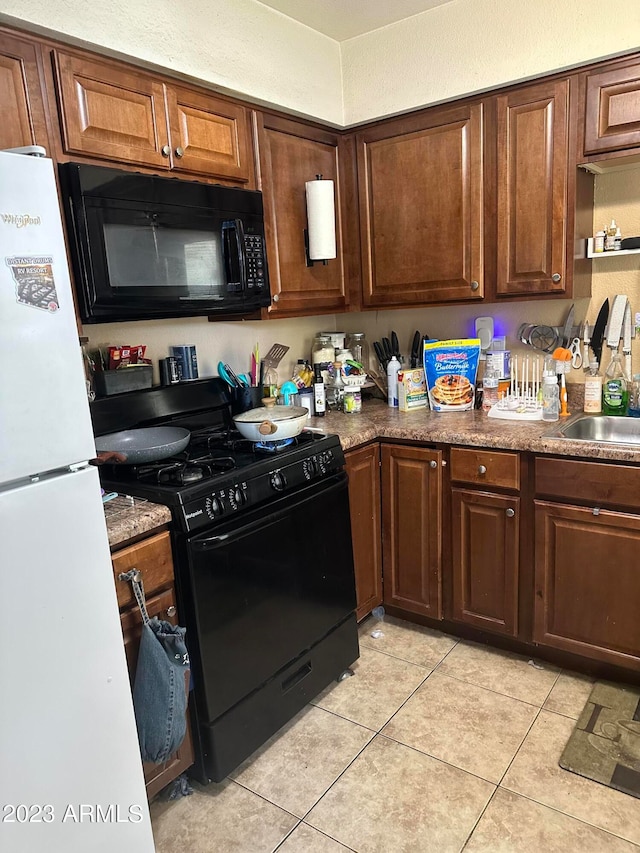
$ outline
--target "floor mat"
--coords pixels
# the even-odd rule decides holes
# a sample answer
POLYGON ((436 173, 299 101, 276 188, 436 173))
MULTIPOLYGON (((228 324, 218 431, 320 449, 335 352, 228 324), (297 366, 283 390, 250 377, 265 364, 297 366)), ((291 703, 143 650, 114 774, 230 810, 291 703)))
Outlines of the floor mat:
POLYGON ((559 761, 562 768, 640 798, 640 688, 603 682, 597 682, 594 687, 559 761))

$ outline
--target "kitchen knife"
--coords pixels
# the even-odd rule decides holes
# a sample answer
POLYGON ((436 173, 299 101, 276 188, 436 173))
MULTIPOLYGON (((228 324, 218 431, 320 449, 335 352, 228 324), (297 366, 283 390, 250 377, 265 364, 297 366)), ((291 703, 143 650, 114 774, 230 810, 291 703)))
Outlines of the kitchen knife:
POLYGON ((393 352, 392 347, 389 338, 383 337, 381 341, 386 360, 388 361, 392 358, 393 352))
POLYGON ((574 321, 575 306, 572 304, 565 321, 562 333, 562 345, 564 348, 568 348, 573 336, 572 333, 574 321))
POLYGON ((591 336, 590 346, 599 365, 600 364, 602 352, 602 348, 605 330, 608 321, 609 311, 609 301, 607 298, 603 303, 598 314, 591 336))
POLYGON ((395 331, 391 331, 391 341, 392 355, 396 356, 396 358, 400 359, 400 352, 399 343, 397 335, 395 331))
POLYGON ((422 337, 420 332, 416 331, 412 342, 411 349, 411 368, 416 368, 418 364, 420 352, 420 348, 422 341, 422 337))
POLYGON ((386 370, 387 360, 385 355, 384 350, 380 342, 376 341, 373 343, 373 347, 381 367, 385 372, 386 370))

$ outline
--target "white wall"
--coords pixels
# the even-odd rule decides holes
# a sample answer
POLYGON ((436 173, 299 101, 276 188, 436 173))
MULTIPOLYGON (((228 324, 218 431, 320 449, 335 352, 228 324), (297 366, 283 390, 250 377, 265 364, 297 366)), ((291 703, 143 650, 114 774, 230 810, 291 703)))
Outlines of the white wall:
POLYGON ((473 93, 638 48, 640 44, 640 1, 620 0, 612 4, 591 0, 453 0, 444 5, 408 19, 342 43, 344 90, 344 123, 348 125, 473 93))
POLYGON ((115 52, 207 82, 220 90, 240 93, 260 102, 279 105, 288 110, 310 115, 335 124, 342 124, 342 87, 339 43, 253 0, 132 0, 111 0, 101 3, 73 0, 3 0, 0 19, 12 25, 86 42, 105 52, 115 52))

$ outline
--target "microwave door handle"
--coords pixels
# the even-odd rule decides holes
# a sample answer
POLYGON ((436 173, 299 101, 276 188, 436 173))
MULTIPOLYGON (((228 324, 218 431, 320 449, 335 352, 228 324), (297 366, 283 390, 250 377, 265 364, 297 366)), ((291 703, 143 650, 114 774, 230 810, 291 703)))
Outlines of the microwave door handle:
POLYGON ((234 278, 233 272, 237 269, 241 293, 246 290, 245 247, 244 230, 242 220, 236 219, 223 222, 222 228, 224 237, 223 242, 223 250, 225 257, 225 266, 227 271, 228 283, 234 278))

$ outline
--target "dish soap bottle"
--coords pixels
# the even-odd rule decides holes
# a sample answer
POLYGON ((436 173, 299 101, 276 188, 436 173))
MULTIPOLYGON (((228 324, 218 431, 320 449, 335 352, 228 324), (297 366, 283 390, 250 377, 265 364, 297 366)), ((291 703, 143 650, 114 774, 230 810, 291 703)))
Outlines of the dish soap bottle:
POLYGON ((629 381, 624 370, 618 350, 614 349, 612 355, 611 361, 605 373, 602 396, 603 402, 602 408, 605 415, 626 415, 628 403, 628 387, 629 381))
POLYGON ((585 413, 596 414, 602 412, 602 377, 598 370, 598 362, 594 360, 590 362, 588 367, 584 385, 584 404, 583 408, 585 413))

